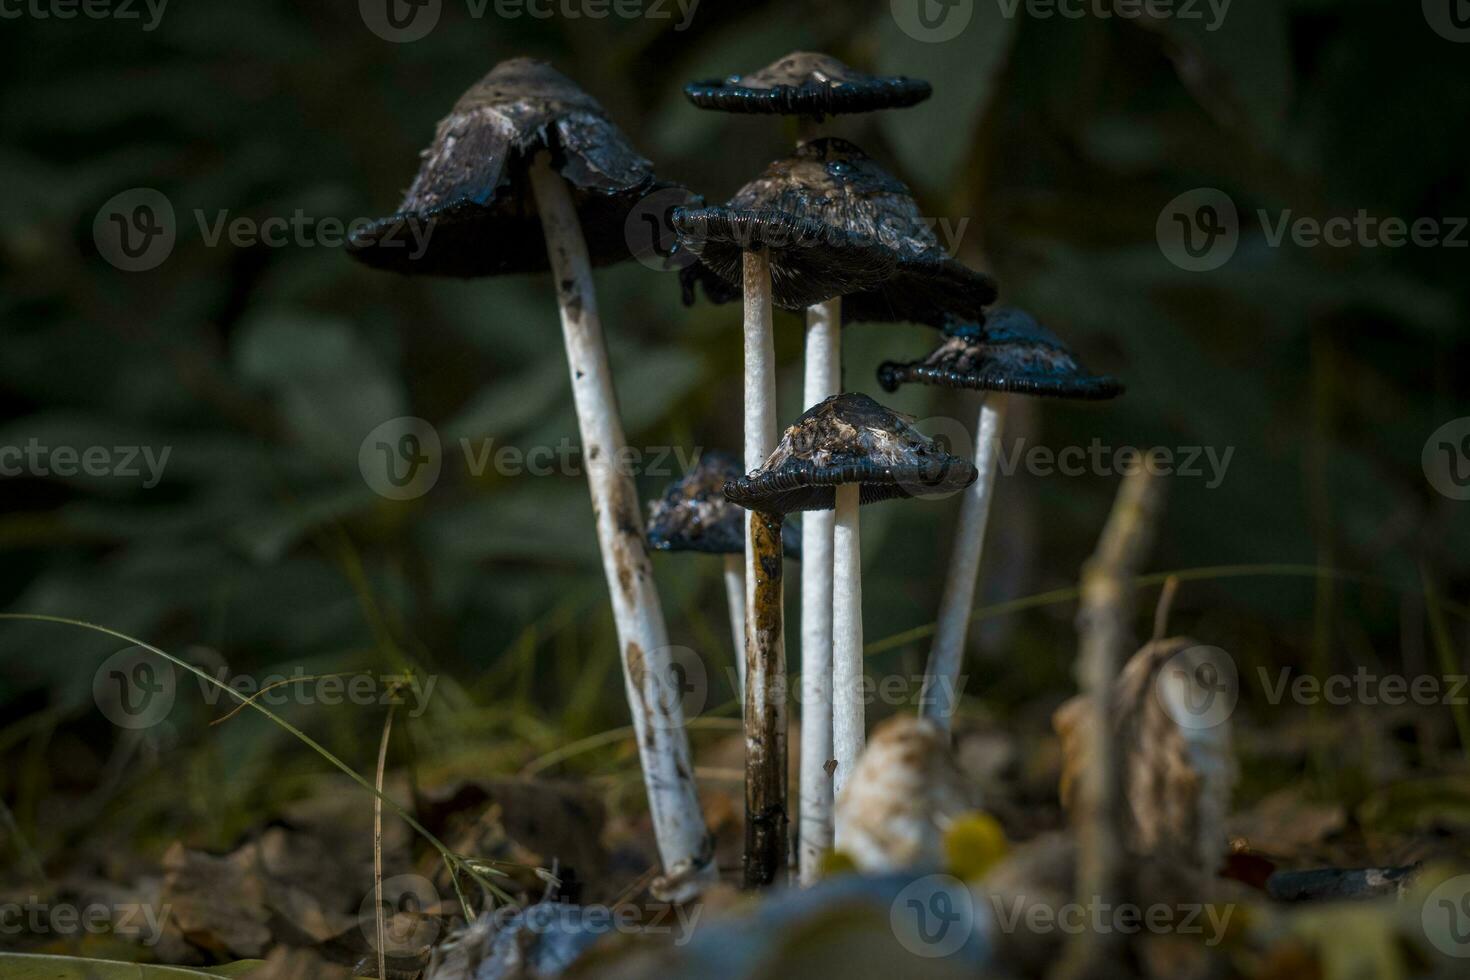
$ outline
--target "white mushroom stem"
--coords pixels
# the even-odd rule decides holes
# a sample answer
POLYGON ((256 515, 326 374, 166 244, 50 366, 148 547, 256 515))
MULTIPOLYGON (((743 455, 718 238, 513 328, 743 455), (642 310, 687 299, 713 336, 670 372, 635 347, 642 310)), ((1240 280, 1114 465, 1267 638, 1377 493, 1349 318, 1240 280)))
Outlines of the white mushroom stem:
MULTIPOLYGON (((747 521, 746 556, 746 676, 744 714, 746 749, 746 827, 744 879, 748 887, 782 883, 788 858, 786 707, 786 671, 781 583, 781 518, 751 512, 747 521)), ((744 253, 744 460, 747 471, 757 470, 775 449, 777 438, 775 364, 771 274, 768 250, 744 253)))
POLYGON ((965 493, 955 534, 953 549, 941 602, 935 636, 928 661, 920 703, 921 716, 934 720, 944 731, 949 729, 959 696, 960 673, 972 609, 983 544, 999 461, 1000 437, 1004 423, 1006 404, 1003 393, 987 393, 982 399, 978 422, 974 462, 980 476, 965 493))
POLYGON ((663 889, 669 900, 688 900, 714 879, 713 844, 699 805, 681 703, 669 681, 676 676, 645 539, 641 510, 632 476, 617 465, 625 446, 585 241, 568 187, 541 154, 530 169, 531 181, 545 236, 549 260, 555 280, 577 418, 603 564, 610 593, 625 680, 648 797, 652 823, 664 871, 663 889))
MULTIPOLYGON (((832 759, 832 715, 833 511, 813 511, 804 515, 802 527, 801 606, 802 708, 798 867, 802 885, 816 882, 822 854, 832 847, 833 780, 826 764, 832 759)), ((840 392, 841 299, 835 299, 807 308, 803 403, 807 409, 840 392)))
POLYGON ((745 592, 746 584, 744 555, 739 553, 724 554, 723 576, 731 625, 734 657, 738 676, 737 693, 743 703, 746 676, 745 653, 745 592))
MULTIPOLYGON (((836 762, 834 791, 839 796, 852 773, 865 742, 863 690, 863 644, 860 536, 859 531, 859 484, 846 484, 836 488, 834 536, 833 629, 833 743, 836 762)), ((840 825, 835 828, 837 844, 841 846, 843 829, 840 825)))

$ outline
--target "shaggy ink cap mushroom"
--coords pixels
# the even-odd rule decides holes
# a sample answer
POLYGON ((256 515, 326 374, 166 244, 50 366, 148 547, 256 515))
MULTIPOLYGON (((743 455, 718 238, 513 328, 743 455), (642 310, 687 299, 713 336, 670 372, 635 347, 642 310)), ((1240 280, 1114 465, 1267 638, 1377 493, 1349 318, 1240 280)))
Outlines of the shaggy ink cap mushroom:
POLYGON ((526 57, 501 62, 463 95, 439 125, 432 145, 422 153, 421 166, 397 213, 374 222, 350 236, 348 253, 364 264, 393 272, 469 277, 546 271, 549 267, 540 220, 527 173, 531 161, 543 150, 550 153, 552 167, 568 184, 594 266, 627 260, 631 254, 625 227, 630 212, 651 192, 679 186, 656 178, 652 163, 636 152, 597 101, 548 64, 526 57))
POLYGON ((824 116, 913 106, 929 98, 933 90, 927 81, 899 76, 877 76, 854 69, 832 56, 811 52, 792 52, 756 72, 687 84, 683 92, 696 107, 733 113, 808 116, 821 120, 824 116))
POLYGON ((941 247, 907 187, 851 142, 830 136, 802 143, 792 156, 771 163, 760 177, 744 186, 725 206, 676 208, 671 219, 681 247, 700 260, 680 271, 686 302, 692 302, 695 285, 702 283, 714 302, 728 302, 741 295, 743 252, 770 250, 773 303, 795 311, 841 295, 850 319, 908 320, 939 325, 947 319, 980 320, 997 293, 992 279, 953 260, 941 247))
POLYGON ((784 434, 776 450, 759 470, 725 483, 725 497, 745 508, 781 514, 833 508, 837 486, 855 484, 860 487, 859 502, 865 505, 887 499, 945 495, 968 487, 978 476, 971 462, 951 455, 910 425, 908 420, 863 394, 848 392, 829 398, 805 412, 784 434))
POLYGON ((890 392, 907 383, 1076 399, 1100 400, 1113 398, 1124 391, 1122 384, 1112 377, 1093 375, 1079 365, 1073 351, 1026 312, 1011 307, 993 310, 984 324, 958 323, 946 326, 944 342, 923 359, 907 363, 885 362, 878 369, 879 383, 890 392))
MULTIPOLYGON (((690 551, 722 555, 743 554, 745 549, 746 512, 724 497, 723 488, 727 482, 742 475, 741 461, 732 454, 721 451, 706 451, 687 475, 669 485, 661 498, 650 501, 647 537, 651 549, 670 552, 690 551)), ((800 559, 800 526, 788 523, 783 526, 783 548, 787 558, 800 559)))

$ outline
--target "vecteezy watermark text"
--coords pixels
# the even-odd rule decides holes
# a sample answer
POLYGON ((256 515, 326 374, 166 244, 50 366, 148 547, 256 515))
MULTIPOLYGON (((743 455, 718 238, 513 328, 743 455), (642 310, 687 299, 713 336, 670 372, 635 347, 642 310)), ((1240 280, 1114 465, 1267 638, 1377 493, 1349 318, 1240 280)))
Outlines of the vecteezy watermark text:
MULTIPOLYGON (((1260 208, 1254 212, 1265 246, 1275 249, 1285 247, 1375 250, 1407 247, 1457 249, 1470 247, 1470 218, 1459 216, 1383 216, 1361 208, 1350 214, 1304 215, 1291 208, 1275 212, 1260 208)), ((1231 260, 1241 242, 1242 217, 1232 197, 1217 188, 1197 188, 1175 197, 1161 210, 1156 223, 1156 237, 1160 250, 1171 263, 1187 271, 1213 271, 1231 260)))
POLYGON ((0 935, 69 936, 111 934, 151 946, 159 941, 173 909, 168 905, 157 906, 147 903, 129 903, 113 904, 97 902, 84 905, 64 903, 47 903, 32 895, 27 902, 0 902, 0 935))
MULTIPOLYGON (((513 21, 525 18, 536 20, 562 19, 599 21, 608 19, 674 21, 673 30, 681 33, 690 27, 701 0, 464 0, 465 13, 475 21, 492 16, 499 19, 513 21)), ((370 31, 382 39, 394 43, 410 43, 427 37, 437 26, 444 9, 444 0, 359 0, 359 14, 370 31)))
POLYGON ((1056 17, 1074 20, 1088 19, 1160 20, 1203 21, 1206 32, 1216 32, 1223 24, 1233 0, 995 0, 1004 18, 1013 19, 1020 13, 1030 18, 1044 20, 1056 17))
MULTIPOLYGON (((495 438, 460 438, 455 444, 467 473, 478 480, 490 472, 503 477, 583 476, 590 465, 609 466, 619 475, 674 478, 691 472, 703 452, 702 447, 663 446, 638 447, 623 446, 605 454, 590 456, 568 437, 553 444, 522 446, 498 442, 495 438)), ((359 469, 367 485, 386 499, 409 500, 426 494, 437 482, 447 461, 446 450, 435 427, 425 419, 405 415, 382 423, 367 434, 359 448, 359 469)))
POLYGON ((0 0, 0 20, 32 19, 65 21, 79 18, 95 20, 142 21, 142 31, 151 32, 159 26, 169 0, 0 0))
POLYGON ((120 478, 140 481, 144 489, 153 489, 161 480, 173 447, 129 446, 48 446, 33 436, 23 445, 0 445, 0 476, 120 478))

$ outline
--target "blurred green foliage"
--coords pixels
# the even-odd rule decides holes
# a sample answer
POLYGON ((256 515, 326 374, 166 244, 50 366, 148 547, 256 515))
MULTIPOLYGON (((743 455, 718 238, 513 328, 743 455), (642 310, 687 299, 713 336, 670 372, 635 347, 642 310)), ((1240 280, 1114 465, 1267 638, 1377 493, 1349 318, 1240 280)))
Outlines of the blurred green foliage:
MULTIPOLYGON (((0 445, 171 447, 164 479, 150 490, 127 478, 5 477, 0 590, 6 610, 78 617, 136 634, 179 654, 201 646, 236 673, 413 668, 441 679, 430 710, 410 726, 418 765, 456 771, 514 767, 565 742, 627 722, 585 487, 579 476, 474 476, 460 460, 460 438, 526 447, 576 440, 551 286, 541 278, 465 282, 396 278, 359 267, 333 246, 211 247, 194 216, 360 218, 391 213, 441 115, 495 61, 518 54, 546 57, 594 94, 663 173, 721 200, 792 144, 793 122, 696 112, 680 96, 682 82, 754 68, 793 48, 822 48, 864 67, 931 78, 935 98, 915 110, 831 122, 908 180, 928 213, 964 227, 959 256, 996 272, 1006 300, 1029 309, 1130 390, 1108 405, 1032 404, 1016 411, 1012 430, 1033 444, 1234 448, 1226 479, 1175 478, 1154 567, 1293 562, 1369 572, 1376 585, 1245 577, 1186 586, 1174 624, 1253 663, 1395 663, 1424 644, 1420 565, 1454 601, 1470 586, 1470 506, 1434 493, 1419 465, 1426 438, 1443 423, 1467 414, 1464 250, 1270 246, 1254 214, 1428 216, 1470 215, 1467 48, 1433 33, 1416 4, 1374 0, 1240 0, 1217 31, 1183 20, 1002 16, 1006 5, 980 0, 965 34, 941 45, 909 38, 881 2, 703 2, 685 32, 668 20, 477 18, 453 0, 427 39, 394 45, 367 30, 354 3, 171 4, 155 30, 113 20, 25 18, 0 22, 0 323, 0 445), (401 504, 374 495, 357 470, 358 445, 379 422, 408 413, 434 422, 447 448, 444 475, 428 495, 401 504), (135 186, 162 190, 179 216, 177 247, 158 269, 128 274, 105 263, 92 243, 93 216, 112 195, 135 186), (1221 270, 1194 274, 1171 265, 1154 239, 1161 209, 1197 186, 1225 190, 1243 215, 1240 249, 1221 270)), ((66 788, 153 832, 228 837, 240 805, 322 765, 255 716, 204 728, 222 710, 184 696, 167 725, 138 737, 108 727, 91 704, 92 672, 118 644, 64 627, 9 623, 0 628, 0 790, 44 852, 84 837, 96 808, 57 812, 47 793, 66 788), (94 793, 106 773, 138 757, 155 759, 152 780, 94 793), (186 794, 190 813, 163 806, 139 784, 186 794)), ((629 437, 634 446, 739 447, 740 343, 736 308, 681 308, 676 277, 629 263, 597 275, 629 437)), ((1072 583, 1110 502, 1116 478, 1020 473, 1002 480, 981 599, 1004 600, 1072 583)), ((865 516, 867 634, 873 641, 931 620, 957 502, 884 504, 865 516)), ((1065 603, 990 623, 972 638, 971 690, 996 711, 1068 692, 1073 639, 1065 603)), ((702 651, 717 673, 710 708, 729 697, 727 636, 717 563, 677 555, 657 561, 674 640, 702 651)), ((918 327, 857 325, 846 331, 846 384, 869 392, 880 360, 924 353, 935 337, 918 327)), ((369 769, 381 710, 296 706, 285 712, 369 769)), ((971 397, 910 388, 883 400, 920 418, 974 419, 971 397)), ((778 315, 784 417, 799 409, 800 321, 778 315)), ((921 641, 881 654, 873 669, 916 674, 926 648, 921 641)))

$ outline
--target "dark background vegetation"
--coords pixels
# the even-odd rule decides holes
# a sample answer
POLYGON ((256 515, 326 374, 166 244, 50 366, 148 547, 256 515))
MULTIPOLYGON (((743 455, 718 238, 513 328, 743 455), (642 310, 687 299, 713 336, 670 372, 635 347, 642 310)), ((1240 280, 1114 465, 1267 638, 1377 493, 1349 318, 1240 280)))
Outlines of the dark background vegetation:
MULTIPOLYGON (((1433 33, 1416 2, 1237 0, 1218 32, 1194 22, 1003 17, 985 0, 959 40, 925 45, 899 31, 885 2, 704 2, 682 34, 667 20, 473 19, 453 0, 428 39, 391 45, 365 28, 354 3, 174 2, 155 32, 114 20, 0 22, 0 445, 172 447, 165 479, 153 490, 126 479, 7 478, 0 485, 0 602, 6 610, 83 618, 240 674, 413 669, 439 678, 429 712, 406 725, 422 778, 513 770, 572 741, 627 723, 585 485, 580 476, 470 476, 454 446, 460 437, 530 448, 576 438, 552 291, 545 278, 466 282, 405 279, 356 266, 337 247, 207 247, 192 214, 361 218, 392 212, 440 118, 463 90, 503 57, 544 56, 591 91, 662 172, 719 201, 792 145, 792 122, 696 112, 679 94, 683 82, 757 67, 794 48, 824 49, 862 67, 930 78, 936 95, 922 108, 836 123, 911 184, 927 215, 967 221, 960 257, 995 271, 1006 300, 1029 309, 1130 390, 1111 405, 1030 404, 1015 410, 1011 431, 1034 444, 1234 448, 1224 483, 1175 478, 1152 564, 1157 569, 1290 564, 1348 572, 1203 577, 1186 583, 1172 624, 1256 667, 1438 672, 1421 582, 1458 601, 1470 586, 1470 507, 1435 493, 1419 465, 1428 434, 1469 411, 1464 249, 1269 247, 1253 214, 1423 216, 1470 215, 1467 47, 1433 33), (410 413, 434 422, 450 454, 432 492, 406 504, 375 496, 357 471, 359 443, 381 421, 410 413), (1155 244, 1155 222, 1171 198, 1202 185, 1226 190, 1244 215, 1239 252, 1214 273, 1180 271, 1155 244), (166 193, 181 219, 174 254, 150 273, 117 271, 93 247, 93 216, 114 193, 141 185, 166 193)), ((187 683, 168 724, 133 735, 108 726, 91 701, 93 671, 120 643, 72 627, 7 623, 0 630, 0 789, 38 853, 53 857, 108 826, 222 845, 325 763, 257 715, 206 728, 221 712, 187 683)), ((629 263, 597 275, 631 443, 739 448, 740 346, 736 307, 682 309, 676 276, 629 263)), ((1018 474, 1001 481, 980 601, 993 604, 1072 585, 1110 504, 1116 477, 1018 474)), ((971 640, 969 713, 1036 730, 1071 686, 1073 604, 1065 600, 989 619, 971 640)), ((883 504, 864 514, 866 633, 873 642, 932 621, 958 500, 883 504)), ((1310 751, 1250 769, 1247 797, 1302 774, 1356 804, 1377 791, 1384 745, 1340 723, 1345 708, 1316 714, 1310 751)), ((726 714, 728 643, 717 562, 678 555, 657 560, 674 640, 699 650, 717 677, 706 714, 726 714)), ((292 704, 282 713, 370 772, 383 709, 292 704)), ((935 336, 921 327, 858 325, 847 330, 846 385, 877 394, 876 364, 927 350, 935 336)), ((636 759, 625 742, 575 757, 562 770, 603 775, 637 801, 636 759)), ((974 419, 971 397, 911 388, 882 400, 920 418, 974 419)), ((798 411, 801 333, 795 317, 778 315, 783 418, 798 411)), ((1448 709, 1424 709, 1396 739, 1439 765, 1449 722, 1448 709)), ((917 674, 927 643, 884 644, 873 674, 917 674)), ((1246 719, 1293 718, 1246 681, 1246 719)), ((1466 617, 1448 607, 1449 641, 1464 651, 1466 617)))

